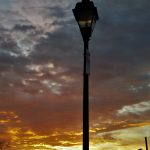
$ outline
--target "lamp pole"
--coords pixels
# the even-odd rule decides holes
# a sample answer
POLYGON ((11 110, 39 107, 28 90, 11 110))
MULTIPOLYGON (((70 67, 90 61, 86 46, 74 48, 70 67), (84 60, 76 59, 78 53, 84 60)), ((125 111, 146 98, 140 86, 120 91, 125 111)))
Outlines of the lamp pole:
POLYGON ((83 150, 89 150, 89 82, 90 66, 90 53, 88 48, 89 40, 85 40, 84 43, 84 58, 83 73, 83 150))
POLYGON ((73 9, 73 11, 75 18, 78 23, 83 39, 84 43, 84 52, 83 56, 84 60, 83 67, 83 150, 89 150, 89 84, 90 66, 90 53, 88 48, 89 40, 92 34, 95 24, 99 17, 98 18, 97 8, 95 7, 93 2, 89 0, 82 0, 82 2, 77 3, 75 9, 73 9))

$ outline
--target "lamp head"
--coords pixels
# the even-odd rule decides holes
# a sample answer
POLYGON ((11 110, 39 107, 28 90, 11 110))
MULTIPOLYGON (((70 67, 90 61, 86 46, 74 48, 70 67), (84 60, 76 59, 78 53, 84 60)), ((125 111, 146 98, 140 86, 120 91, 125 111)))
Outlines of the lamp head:
POLYGON ((75 9, 73 9, 73 11, 75 18, 78 23, 82 36, 84 41, 89 39, 91 36, 94 29, 94 27, 96 23, 96 21, 100 18, 98 17, 97 8, 93 5, 95 4, 91 1, 86 1, 88 2, 80 2, 76 4, 75 9))

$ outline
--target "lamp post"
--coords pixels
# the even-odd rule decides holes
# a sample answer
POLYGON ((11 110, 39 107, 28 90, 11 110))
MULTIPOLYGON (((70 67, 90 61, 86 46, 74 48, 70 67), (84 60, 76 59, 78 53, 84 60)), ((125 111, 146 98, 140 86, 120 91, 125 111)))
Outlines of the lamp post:
POLYGON ((90 53, 88 48, 88 44, 94 28, 95 24, 99 17, 98 18, 97 8, 95 7, 93 2, 89 0, 82 0, 82 2, 78 2, 73 10, 73 13, 78 24, 83 38, 84 44, 84 55, 83 74, 83 150, 89 150, 89 84, 90 66, 90 53))

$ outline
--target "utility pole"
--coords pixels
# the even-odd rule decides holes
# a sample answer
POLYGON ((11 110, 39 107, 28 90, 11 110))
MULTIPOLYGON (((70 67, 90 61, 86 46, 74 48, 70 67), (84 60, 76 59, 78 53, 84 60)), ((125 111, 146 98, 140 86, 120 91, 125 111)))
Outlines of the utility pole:
POLYGON ((145 142, 146 150, 148 150, 148 148, 147 137, 145 137, 145 142))

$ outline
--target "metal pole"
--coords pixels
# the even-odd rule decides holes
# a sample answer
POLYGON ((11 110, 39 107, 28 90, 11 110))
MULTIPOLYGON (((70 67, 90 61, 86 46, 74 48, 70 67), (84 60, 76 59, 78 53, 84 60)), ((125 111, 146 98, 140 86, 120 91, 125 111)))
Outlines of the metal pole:
POLYGON ((90 65, 89 67, 90 63, 89 65, 90 61, 89 62, 90 57, 90 54, 88 50, 88 40, 85 40, 84 43, 84 59, 83 74, 83 150, 89 150, 89 71, 90 67, 89 69, 90 65))
POLYGON ((145 137, 145 140, 146 150, 148 150, 148 148, 147 137, 145 137))

